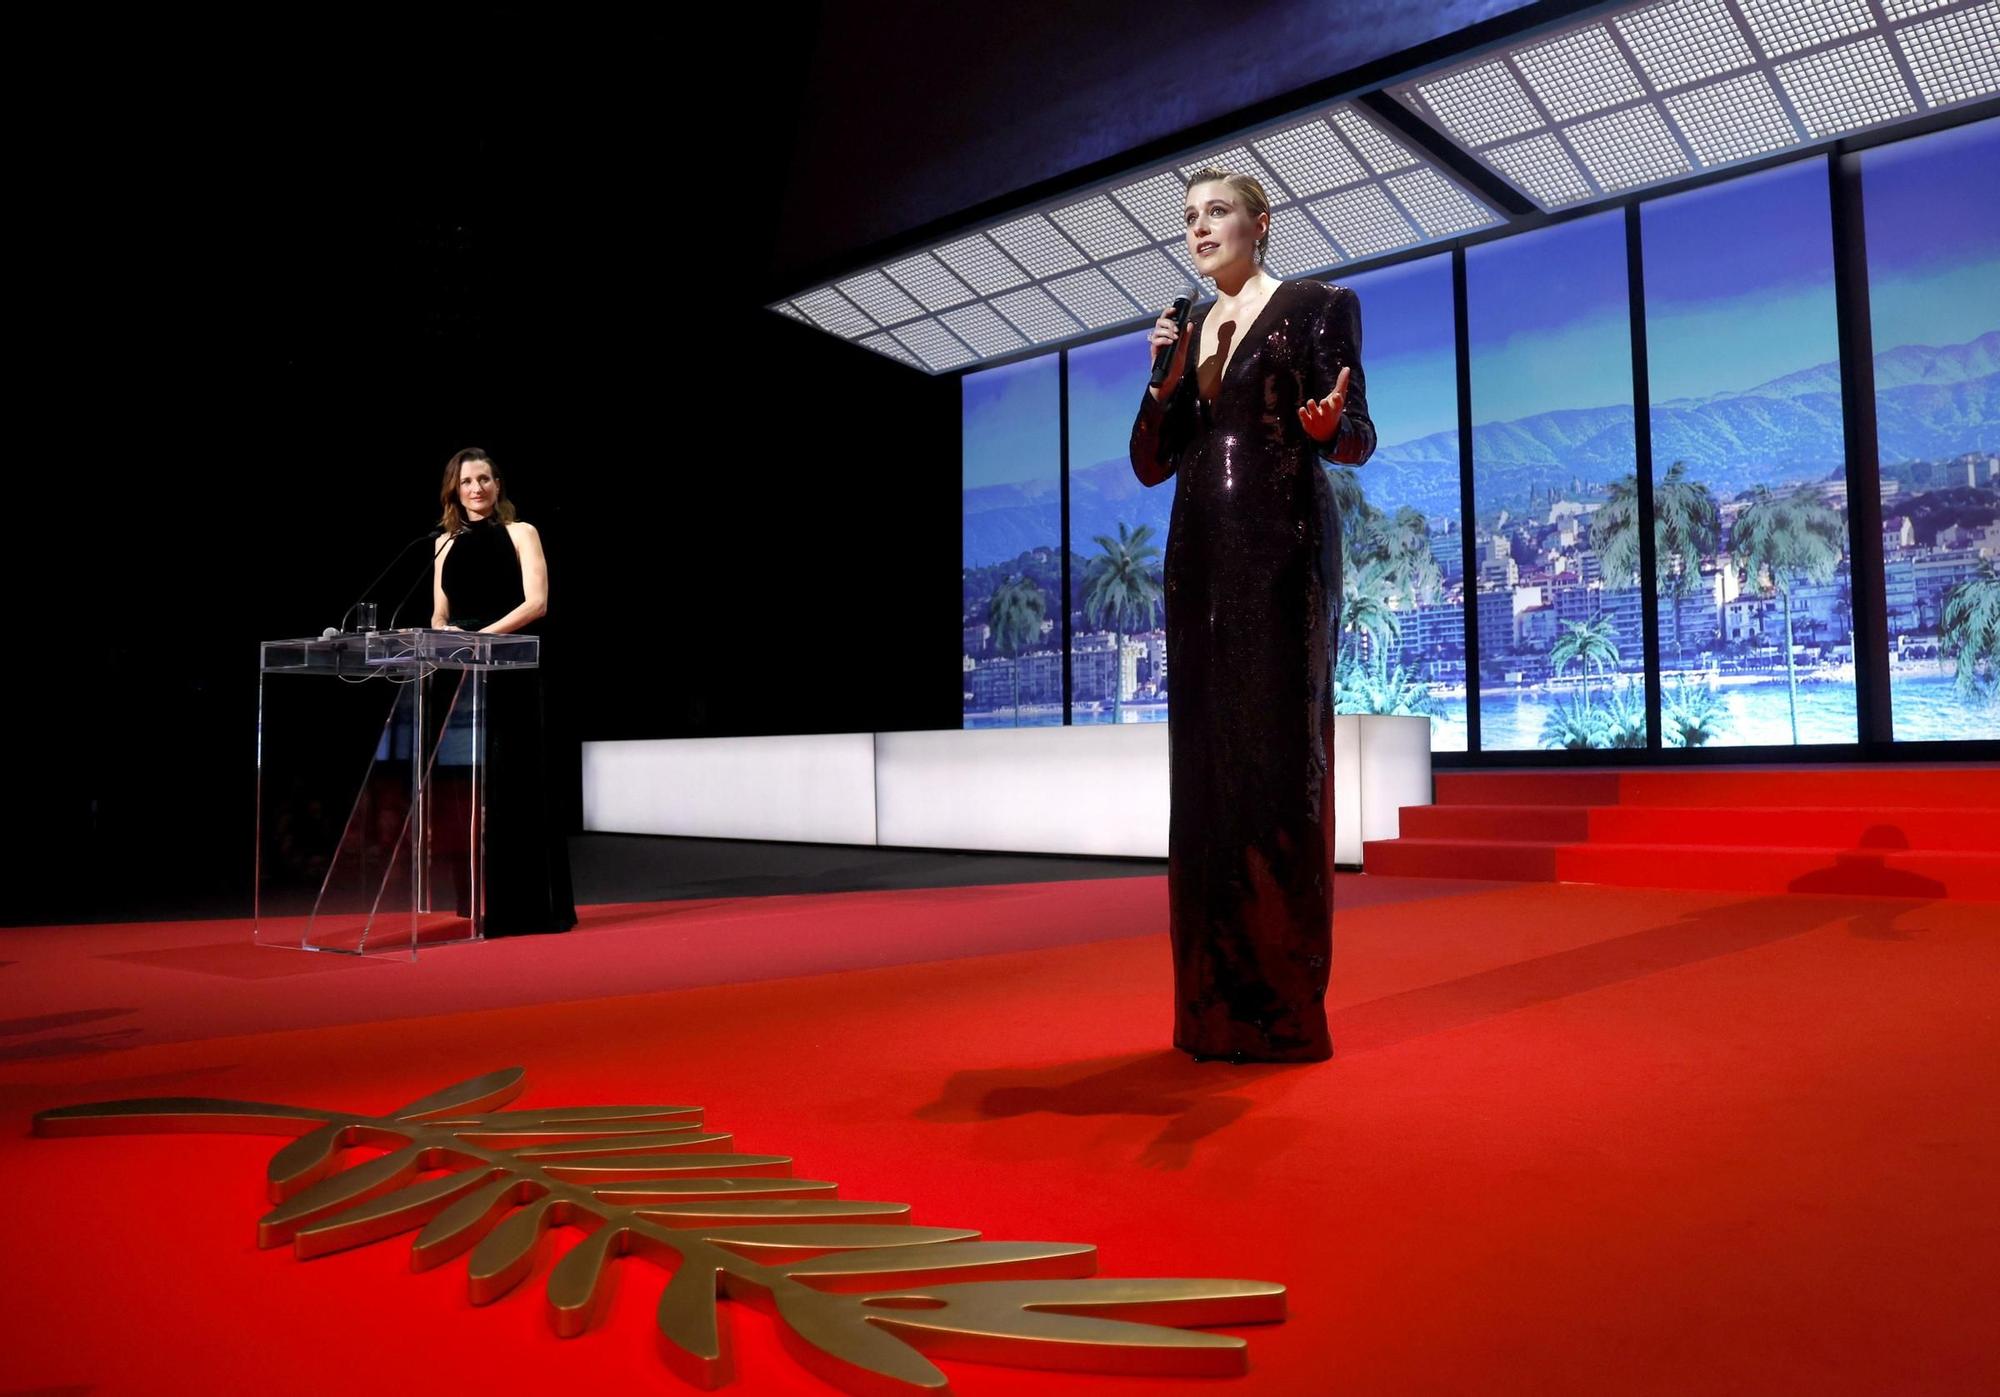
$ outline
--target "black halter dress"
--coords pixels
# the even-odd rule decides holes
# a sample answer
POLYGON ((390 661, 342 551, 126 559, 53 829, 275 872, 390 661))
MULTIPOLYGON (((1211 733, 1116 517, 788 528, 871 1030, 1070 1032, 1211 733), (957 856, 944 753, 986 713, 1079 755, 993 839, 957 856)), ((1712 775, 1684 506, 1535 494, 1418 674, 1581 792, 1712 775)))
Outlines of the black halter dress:
MULTIPOLYGON (((490 937, 564 931, 577 922, 565 835, 550 816, 543 702, 543 670, 488 673, 484 828, 485 934, 490 937)), ((520 560, 505 525, 490 517, 470 524, 456 535, 443 561, 442 581, 452 625, 476 631, 514 610, 524 599, 520 560)), ((540 626, 531 623, 522 633, 537 634, 540 626)))
MULTIPOLYGON (((1330 967, 1333 911, 1333 649, 1342 582, 1339 520, 1321 459, 1359 465, 1376 442, 1364 391, 1358 299, 1350 289, 1304 280, 1279 283, 1248 328, 1210 352, 1228 357, 1213 401, 1201 399, 1193 355, 1177 392, 1163 405, 1146 396, 1131 435, 1130 458, 1138 479, 1149 487, 1179 473, 1164 561, 1170 733, 1169 891, 1175 978, 1174 1044, 1201 1059, 1316 1061, 1332 1054, 1323 1003, 1330 967), (1299 406, 1330 394, 1342 366, 1352 370, 1342 419, 1331 441, 1315 443, 1298 423, 1299 406)), ((1209 307, 1188 328, 1197 352, 1209 307)))

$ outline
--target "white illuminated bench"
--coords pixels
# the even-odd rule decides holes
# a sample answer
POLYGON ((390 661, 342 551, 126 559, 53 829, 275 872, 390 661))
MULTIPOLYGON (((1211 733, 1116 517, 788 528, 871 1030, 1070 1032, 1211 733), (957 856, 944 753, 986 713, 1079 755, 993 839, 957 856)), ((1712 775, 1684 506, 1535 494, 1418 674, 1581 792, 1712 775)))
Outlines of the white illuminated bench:
MULTIPOLYGON (((1167 726, 1163 723, 857 734, 588 742, 583 745, 584 824, 587 831, 885 846, 1158 858, 1166 856, 1169 800, 1167 726)), ((1401 806, 1431 803, 1430 723, 1422 717, 1341 716, 1336 725, 1336 862, 1358 867, 1363 840, 1397 837, 1401 806)))

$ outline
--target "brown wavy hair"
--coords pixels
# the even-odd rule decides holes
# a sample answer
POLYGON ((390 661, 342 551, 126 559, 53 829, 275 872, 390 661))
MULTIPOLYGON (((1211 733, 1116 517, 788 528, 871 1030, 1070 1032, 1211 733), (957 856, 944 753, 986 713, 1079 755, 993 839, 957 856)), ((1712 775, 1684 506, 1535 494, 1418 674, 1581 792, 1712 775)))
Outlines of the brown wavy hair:
MULTIPOLYGON (((1258 216, 1270 214, 1269 199, 1260 181, 1254 176, 1213 167, 1204 167, 1189 177, 1183 196, 1198 184, 1212 182, 1226 183, 1237 193, 1246 211, 1253 220, 1258 216)), ((1266 258, 1269 235, 1268 227, 1266 233, 1256 240, 1253 251, 1255 260, 1260 267, 1266 258)))
POLYGON ((499 468, 484 450, 473 446, 455 452, 446 467, 440 494, 442 514, 439 522, 448 535, 455 535, 467 526, 468 521, 460 505, 458 490, 462 466, 470 461, 489 465, 499 497, 492 515, 504 524, 517 521, 516 509, 507 497, 503 476, 499 468))

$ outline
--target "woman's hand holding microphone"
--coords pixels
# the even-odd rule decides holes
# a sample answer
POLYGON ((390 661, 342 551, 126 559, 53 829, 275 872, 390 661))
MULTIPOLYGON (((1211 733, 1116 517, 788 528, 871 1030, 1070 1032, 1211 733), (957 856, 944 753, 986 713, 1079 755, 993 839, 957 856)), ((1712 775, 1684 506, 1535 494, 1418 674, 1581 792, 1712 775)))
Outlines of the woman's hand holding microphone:
POLYGON ((1149 335, 1148 342, 1149 363, 1156 358, 1161 346, 1173 345, 1166 377, 1159 384, 1149 386, 1149 391, 1156 401, 1163 403, 1170 399, 1178 387, 1186 369, 1192 336, 1184 333, 1177 320, 1175 311, 1171 308, 1159 316, 1149 335))

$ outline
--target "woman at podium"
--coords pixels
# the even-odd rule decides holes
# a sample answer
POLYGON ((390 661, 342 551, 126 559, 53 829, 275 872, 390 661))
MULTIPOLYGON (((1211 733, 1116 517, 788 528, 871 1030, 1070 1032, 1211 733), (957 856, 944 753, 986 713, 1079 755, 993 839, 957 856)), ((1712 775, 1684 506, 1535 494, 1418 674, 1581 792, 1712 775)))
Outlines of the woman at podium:
MULTIPOLYGON (((488 937, 565 931, 577 922, 566 843, 549 810, 541 669, 492 673, 487 686, 484 933, 488 937)), ((497 633, 535 633, 547 609, 548 569, 537 529, 518 519, 497 469, 484 451, 468 447, 451 457, 441 486, 442 525, 447 536, 434 561, 433 626, 497 633)))

